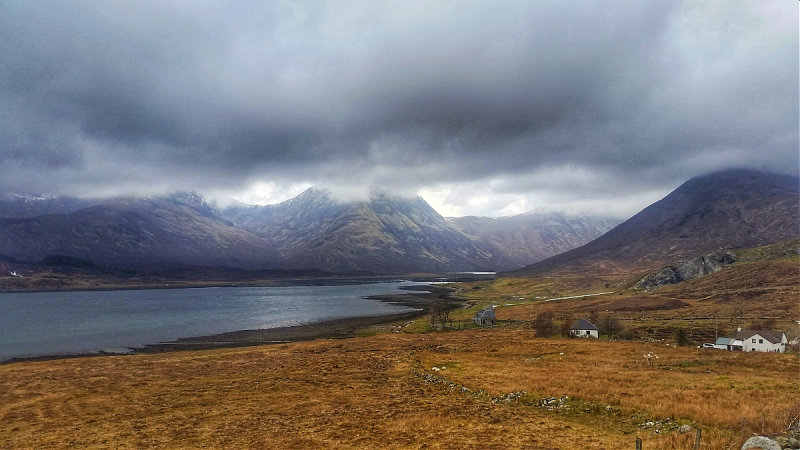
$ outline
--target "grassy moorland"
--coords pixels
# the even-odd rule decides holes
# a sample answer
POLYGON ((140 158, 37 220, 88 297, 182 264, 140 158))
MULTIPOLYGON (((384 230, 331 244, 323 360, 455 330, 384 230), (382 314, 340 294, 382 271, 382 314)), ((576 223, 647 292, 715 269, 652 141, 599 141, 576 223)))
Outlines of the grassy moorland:
POLYGON ((737 327, 759 327, 789 331, 796 336, 800 310, 800 260, 798 253, 798 240, 739 252, 740 261, 714 274, 648 291, 635 290, 631 287, 647 273, 619 273, 603 278, 558 275, 534 278, 502 278, 494 281, 466 284, 461 294, 474 306, 454 315, 455 319, 466 319, 471 313, 489 305, 495 305, 498 317, 505 320, 531 323, 542 314, 551 315, 557 325, 579 318, 593 316, 602 322, 609 318, 619 323, 613 337, 631 339, 673 339, 677 330, 683 330, 691 343, 713 342, 716 337, 734 334, 737 327))
POLYGON ((692 449, 695 433, 680 433, 681 425, 703 429, 702 449, 738 449, 751 434, 785 435, 789 426, 800 421, 800 355, 739 353, 675 346, 675 331, 681 329, 695 344, 734 331, 736 326, 770 326, 789 330, 800 317, 798 255, 756 250, 747 258, 715 274, 645 293, 629 288, 637 277, 596 279, 582 277, 508 278, 460 285, 464 306, 449 312, 451 331, 431 332, 430 318, 369 326, 350 339, 327 339, 252 347, 22 362, 0 365, 0 448, 102 447, 225 448, 519 448, 601 449, 632 448, 638 436, 646 449, 692 449), (590 341, 536 336, 534 321, 541 313, 551 313, 556 324, 593 313, 620 321, 614 340, 590 341), (477 329, 468 322, 477 309, 494 303, 502 325, 489 329, 477 329))
POLYGON ((246 348, 28 362, 0 365, 0 448, 107 447, 412 448, 632 448, 636 437, 641 437, 646 448, 691 448, 694 433, 678 433, 681 424, 703 428, 703 449, 737 448, 750 433, 780 434, 800 412, 797 356, 792 354, 747 354, 684 348, 644 342, 617 342, 536 338, 531 330, 519 326, 420 334, 391 333, 341 340, 324 340, 246 348))

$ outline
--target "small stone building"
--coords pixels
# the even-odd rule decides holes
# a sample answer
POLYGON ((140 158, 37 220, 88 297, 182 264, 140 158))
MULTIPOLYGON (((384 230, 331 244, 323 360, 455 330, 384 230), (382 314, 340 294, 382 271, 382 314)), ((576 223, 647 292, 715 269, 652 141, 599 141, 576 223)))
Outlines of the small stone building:
POLYGON ((488 308, 490 309, 485 309, 479 312, 474 316, 474 320, 475 324, 482 327, 487 326, 494 326, 496 319, 495 310, 488 308))
POLYGON ((574 323, 570 329, 570 336, 574 337, 599 339, 599 331, 596 326, 586 319, 580 319, 574 323))

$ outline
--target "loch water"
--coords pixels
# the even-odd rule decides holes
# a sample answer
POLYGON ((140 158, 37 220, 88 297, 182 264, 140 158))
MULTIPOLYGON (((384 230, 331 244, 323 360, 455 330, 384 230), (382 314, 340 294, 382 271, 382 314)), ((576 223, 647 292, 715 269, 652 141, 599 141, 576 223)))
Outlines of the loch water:
POLYGON ((419 283, 399 282, 314 286, 190 288, 180 289, 55 292, 13 293, 0 293, 0 361, 28 357, 106 352, 118 353, 152 344, 188 337, 210 335, 232 331, 292 326, 342 318, 375 316, 412 311, 407 306, 363 298, 367 296, 400 293, 402 287, 419 283))

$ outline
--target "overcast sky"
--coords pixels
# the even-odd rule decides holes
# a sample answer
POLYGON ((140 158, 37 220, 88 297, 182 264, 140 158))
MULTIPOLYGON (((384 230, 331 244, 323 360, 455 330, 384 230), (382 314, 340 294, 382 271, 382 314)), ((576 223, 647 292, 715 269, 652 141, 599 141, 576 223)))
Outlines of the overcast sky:
POLYGON ((217 198, 233 197, 253 203, 272 203, 289 198, 310 185, 328 186, 346 197, 377 187, 406 194, 420 194, 444 215, 507 215, 537 208, 628 217, 693 176, 729 167, 750 167, 798 174, 798 2, 793 0, 725 1, 415 1, 130 1, 0 0, 0 189, 5 191, 96 196, 193 190, 217 198))

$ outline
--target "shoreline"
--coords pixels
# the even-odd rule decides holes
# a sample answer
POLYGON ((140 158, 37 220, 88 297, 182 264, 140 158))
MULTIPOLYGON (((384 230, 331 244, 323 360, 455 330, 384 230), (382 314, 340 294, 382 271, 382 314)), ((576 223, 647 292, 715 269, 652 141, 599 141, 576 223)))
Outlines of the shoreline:
POLYGON ((412 311, 391 314, 333 319, 290 326, 261 329, 240 330, 209 335, 185 337, 174 341, 149 344, 142 347, 130 348, 128 352, 98 352, 17 357, 0 361, 0 365, 24 362, 46 361, 75 358, 165 353, 181 351, 220 349, 276 344, 322 339, 342 339, 356 336, 358 332, 369 327, 414 319, 426 315, 434 305, 439 305, 452 309, 462 305, 464 301, 451 295, 456 289, 435 285, 408 286, 409 293, 368 296, 367 299, 398 304, 416 309, 412 311))
POLYGON ((246 287, 275 287, 298 286, 331 285, 365 284, 406 278, 386 276, 373 278, 363 277, 309 278, 271 279, 247 281, 187 281, 177 280, 169 282, 147 283, 136 283, 113 285, 87 286, 67 286, 59 288, 12 289, 0 289, 0 294, 67 292, 94 292, 140 290, 163 290, 217 288, 246 287))
POLYGON ((176 279, 144 282, 145 281, 126 283, 122 282, 118 284, 82 285, 78 284, 56 287, 0 289, 0 294, 67 292, 93 292, 137 290, 156 290, 218 288, 243 287, 275 287, 298 286, 333 285, 367 284, 398 280, 433 283, 442 282, 451 283, 476 281, 496 278, 494 274, 489 275, 464 273, 446 273, 442 274, 426 273, 412 273, 396 275, 389 274, 381 275, 356 275, 350 276, 342 275, 327 277, 310 277, 239 280, 218 280, 208 281, 176 279))

